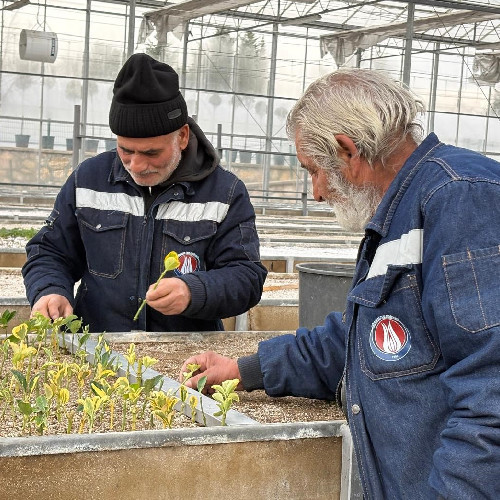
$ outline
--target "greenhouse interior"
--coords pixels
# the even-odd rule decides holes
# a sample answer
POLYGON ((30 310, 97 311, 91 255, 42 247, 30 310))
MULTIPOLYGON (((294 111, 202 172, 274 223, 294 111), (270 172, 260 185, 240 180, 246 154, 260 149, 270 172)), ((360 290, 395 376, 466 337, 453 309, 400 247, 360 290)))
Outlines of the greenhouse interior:
POLYGON ((425 103, 427 112, 422 123, 425 132, 435 131, 442 142, 469 148, 498 159, 500 153, 500 6, 497 0, 433 0, 409 1, 307 0, 298 1, 198 0, 171 2, 156 0, 1 0, 0 7, 0 168, 3 184, 18 185, 60 186, 83 158, 114 148, 116 141, 107 124, 114 79, 123 63, 133 53, 144 52, 170 65, 177 71, 189 112, 219 151, 222 165, 241 176, 255 200, 299 204, 307 197, 313 202, 305 171, 301 169, 285 130, 286 114, 310 83, 318 77, 342 67, 375 68, 405 82, 425 103))

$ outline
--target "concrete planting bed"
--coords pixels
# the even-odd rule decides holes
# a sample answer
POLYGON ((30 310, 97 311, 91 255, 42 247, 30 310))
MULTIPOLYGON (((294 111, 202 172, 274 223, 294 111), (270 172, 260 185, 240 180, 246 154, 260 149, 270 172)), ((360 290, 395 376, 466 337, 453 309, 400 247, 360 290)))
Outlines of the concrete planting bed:
MULTIPOLYGON (((0 498, 12 500, 47 499, 178 499, 330 499, 360 498, 358 479, 352 457, 352 445, 348 426, 344 420, 260 423, 254 418, 235 410, 229 410, 226 426, 221 426, 220 418, 213 415, 218 409, 211 398, 195 393, 202 401, 207 427, 198 427, 140 431, 29 437, 1 438, 0 455, 0 498)), ((221 336, 236 348, 241 332, 219 332, 171 334, 148 334, 137 332, 131 333, 106 335, 106 339, 113 345, 133 342, 143 350, 149 344, 190 343, 193 349, 204 350, 207 342, 214 345, 221 336)), ((162 390, 180 385, 175 379, 164 376, 162 390)), ((144 380, 158 375, 158 371, 147 369, 143 376, 144 380)), ((92 340, 86 344, 91 360, 96 342, 92 340)), ((74 336, 65 335, 65 346, 71 345, 74 336)), ((200 410, 196 418, 199 423, 203 420, 200 410)), ((280 405, 280 399, 273 399, 272 404, 280 405)), ((241 400, 248 396, 242 392, 241 400)))

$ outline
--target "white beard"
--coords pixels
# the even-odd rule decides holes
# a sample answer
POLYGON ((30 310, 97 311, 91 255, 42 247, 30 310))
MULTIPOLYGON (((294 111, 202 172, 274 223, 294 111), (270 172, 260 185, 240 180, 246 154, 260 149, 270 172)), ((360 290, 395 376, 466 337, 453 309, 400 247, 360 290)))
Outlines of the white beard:
POLYGON ((377 189, 372 185, 368 185, 361 187, 357 187, 346 180, 339 169, 327 171, 328 185, 331 192, 331 197, 326 199, 327 203, 332 207, 339 223, 346 230, 357 232, 363 231, 366 225, 374 214, 381 200, 381 196, 377 189))

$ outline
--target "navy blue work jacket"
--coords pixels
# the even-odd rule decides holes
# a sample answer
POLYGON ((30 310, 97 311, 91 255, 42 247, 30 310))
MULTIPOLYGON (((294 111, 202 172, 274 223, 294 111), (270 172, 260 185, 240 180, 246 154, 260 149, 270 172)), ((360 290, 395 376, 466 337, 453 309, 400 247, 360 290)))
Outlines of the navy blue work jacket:
POLYGON ((42 296, 53 293, 64 295, 74 306, 74 311, 93 332, 113 332, 137 330, 158 331, 206 331, 223 329, 221 318, 242 314, 259 302, 267 272, 260 262, 259 243, 255 225, 255 213, 244 184, 233 174, 218 166, 202 180, 176 182, 159 195, 146 213, 141 191, 125 170, 116 152, 111 150, 84 161, 70 176, 57 197, 54 208, 45 226, 27 245, 28 258, 23 270, 28 299, 32 305, 42 296), (137 322, 133 318, 150 285, 156 281, 164 268, 164 257, 171 251, 177 251, 181 261, 180 269, 168 273, 166 277, 178 277, 188 284, 192 296, 190 305, 182 315, 165 316, 146 305, 137 322), (80 282, 75 299, 74 288, 76 282, 80 282))

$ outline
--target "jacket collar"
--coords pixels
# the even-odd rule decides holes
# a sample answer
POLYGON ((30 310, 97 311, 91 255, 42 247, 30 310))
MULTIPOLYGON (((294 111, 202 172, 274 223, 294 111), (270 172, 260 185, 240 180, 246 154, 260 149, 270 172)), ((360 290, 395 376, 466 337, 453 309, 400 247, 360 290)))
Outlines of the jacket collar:
POLYGON ((365 230, 372 230, 377 232, 383 237, 387 235, 393 216, 402 197, 408 188, 414 176, 418 172, 423 161, 441 144, 438 138, 434 133, 430 133, 411 155, 397 174, 384 195, 373 217, 367 225, 365 230))

